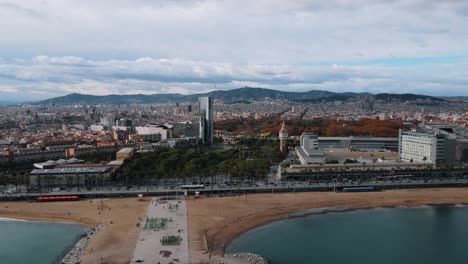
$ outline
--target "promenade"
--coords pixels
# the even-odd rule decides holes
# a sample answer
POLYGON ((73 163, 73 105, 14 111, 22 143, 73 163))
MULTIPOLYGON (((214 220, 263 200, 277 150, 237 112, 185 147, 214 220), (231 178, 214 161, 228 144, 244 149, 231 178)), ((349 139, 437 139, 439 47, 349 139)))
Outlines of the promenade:
POLYGON ((188 249, 187 222, 187 213, 186 202, 183 200, 161 200, 154 197, 149 204, 146 216, 140 223, 141 230, 136 247, 134 251, 132 261, 142 260, 146 263, 156 264, 179 263, 189 263, 188 249))
POLYGON ((122 197, 135 197, 139 194, 143 194, 146 196, 170 197, 183 195, 186 190, 188 195, 192 195, 197 191, 205 195, 232 195, 248 193, 277 193, 300 192, 314 192, 333 191, 340 188, 365 186, 374 187, 379 190, 409 189, 430 188, 468 187, 468 179, 451 179, 453 178, 439 179, 436 178, 431 180, 421 180, 381 181, 372 180, 370 181, 350 181, 345 183, 327 182, 316 183, 307 181, 284 181, 277 184, 268 184, 261 182, 255 185, 245 185, 229 186, 221 184, 217 185, 206 186, 202 189, 183 190, 178 186, 165 187, 157 186, 145 187, 147 186, 134 187, 130 189, 123 189, 110 186, 101 188, 83 189, 79 191, 75 188, 71 190, 55 191, 37 193, 24 191, 24 186, 22 192, 8 194, 4 192, 0 192, 0 200, 35 200, 38 196, 77 195, 83 198, 122 197))

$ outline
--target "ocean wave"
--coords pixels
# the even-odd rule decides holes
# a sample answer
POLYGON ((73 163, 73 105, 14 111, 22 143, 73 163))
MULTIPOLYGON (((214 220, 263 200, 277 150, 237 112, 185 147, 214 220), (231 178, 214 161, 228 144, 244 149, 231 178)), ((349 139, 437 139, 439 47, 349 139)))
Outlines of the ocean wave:
POLYGON ((29 222, 28 220, 20 219, 12 218, 0 217, 0 221, 9 221, 24 222, 29 222))

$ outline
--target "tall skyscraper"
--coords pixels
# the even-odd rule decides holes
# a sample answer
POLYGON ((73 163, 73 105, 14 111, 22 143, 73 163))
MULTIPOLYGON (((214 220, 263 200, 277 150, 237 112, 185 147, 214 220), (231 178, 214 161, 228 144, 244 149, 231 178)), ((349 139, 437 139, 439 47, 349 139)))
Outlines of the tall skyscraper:
POLYGON ((199 135, 202 140, 203 143, 207 143, 209 144, 213 143, 213 101, 211 97, 200 97, 198 98, 199 104, 199 113, 200 117, 199 124, 199 135))

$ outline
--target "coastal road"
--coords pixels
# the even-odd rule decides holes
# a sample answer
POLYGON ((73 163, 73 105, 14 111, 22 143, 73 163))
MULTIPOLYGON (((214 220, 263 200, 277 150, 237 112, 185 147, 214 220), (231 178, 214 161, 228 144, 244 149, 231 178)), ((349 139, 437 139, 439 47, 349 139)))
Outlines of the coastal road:
MULTIPOLYGON (((432 180, 412 180, 390 181, 365 181, 359 182, 355 181, 341 182, 322 182, 318 183, 308 182, 299 182, 289 181, 272 183, 258 182, 254 184, 242 185, 229 185, 223 184, 206 186, 202 189, 195 189, 187 190, 188 194, 192 194, 197 190, 202 194, 229 194, 233 195, 246 193, 287 192, 318 191, 332 191, 336 188, 363 186, 370 186, 379 189, 427 188, 446 187, 468 186, 468 179, 434 179, 432 180)), ((32 198, 44 195, 78 195, 88 197, 112 196, 116 197, 121 196, 131 196, 141 194, 152 196, 182 196, 186 190, 181 189, 180 185, 171 187, 153 186, 129 186, 125 188, 115 187, 86 188, 47 192, 18 192, 9 194, 5 192, 0 192, 0 199, 17 199, 29 197, 32 198)))

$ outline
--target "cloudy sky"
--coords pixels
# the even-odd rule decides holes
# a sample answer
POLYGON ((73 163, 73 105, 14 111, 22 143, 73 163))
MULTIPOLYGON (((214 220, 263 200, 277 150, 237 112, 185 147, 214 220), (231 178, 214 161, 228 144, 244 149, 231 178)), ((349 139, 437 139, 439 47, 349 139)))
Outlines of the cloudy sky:
POLYGON ((334 91, 417 93, 436 95, 468 95, 468 1, 460 0, 263 0, 190 1, 186 0, 24 0, 16 1, 0 0, 0 100, 36 100, 58 96, 74 92, 99 95, 112 94, 194 93, 251 86, 293 91, 303 91, 315 89, 334 91))

